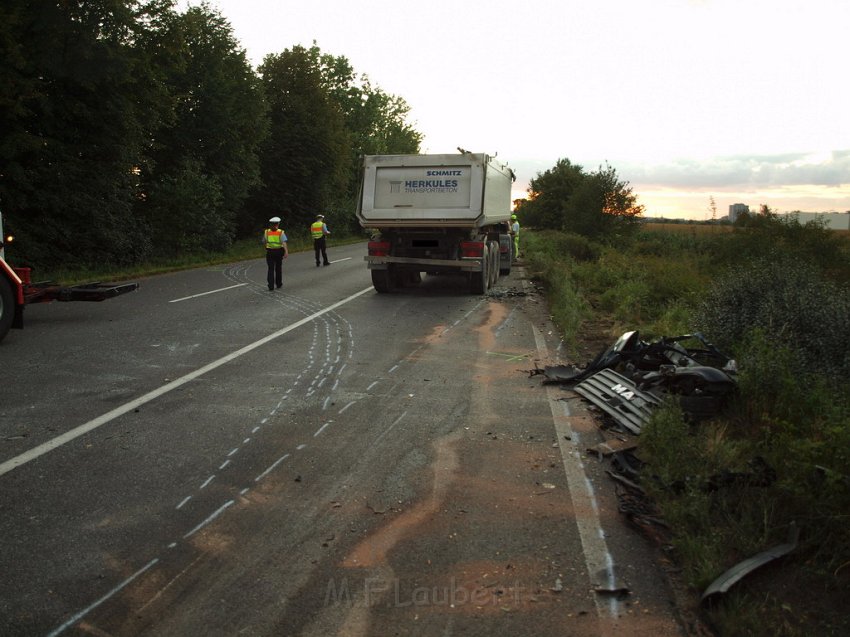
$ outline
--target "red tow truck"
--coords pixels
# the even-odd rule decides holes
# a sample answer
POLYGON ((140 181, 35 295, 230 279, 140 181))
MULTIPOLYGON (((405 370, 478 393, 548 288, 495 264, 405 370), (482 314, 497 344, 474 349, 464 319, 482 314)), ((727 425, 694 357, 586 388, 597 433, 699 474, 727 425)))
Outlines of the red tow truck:
POLYGON ((23 310, 26 305, 56 301, 68 302, 73 301, 102 301, 138 289, 138 283, 133 282, 121 283, 90 283, 66 287, 52 282, 31 282, 32 269, 27 267, 12 267, 5 259, 5 247, 13 242, 13 235, 3 232, 2 213, 0 213, 0 342, 11 328, 23 328, 23 310))

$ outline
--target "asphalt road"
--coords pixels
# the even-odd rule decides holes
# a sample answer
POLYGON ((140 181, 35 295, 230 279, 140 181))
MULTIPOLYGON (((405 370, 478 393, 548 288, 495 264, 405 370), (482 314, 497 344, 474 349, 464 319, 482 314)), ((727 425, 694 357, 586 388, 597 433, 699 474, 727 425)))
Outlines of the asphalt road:
POLYGON ((101 303, 54 303, 26 308, 24 331, 13 330, 0 345, 0 573, 0 635, 440 635, 684 635, 654 548, 621 521, 611 480, 584 451, 603 437, 577 397, 529 375, 529 369, 561 361, 558 335, 549 323, 545 303, 524 279, 521 267, 501 279, 490 296, 471 296, 460 279, 427 276, 420 287, 388 295, 374 293, 360 245, 329 247, 332 266, 315 268, 311 254, 294 254, 285 262, 283 290, 267 291, 264 260, 249 261, 142 279, 139 291, 101 303))

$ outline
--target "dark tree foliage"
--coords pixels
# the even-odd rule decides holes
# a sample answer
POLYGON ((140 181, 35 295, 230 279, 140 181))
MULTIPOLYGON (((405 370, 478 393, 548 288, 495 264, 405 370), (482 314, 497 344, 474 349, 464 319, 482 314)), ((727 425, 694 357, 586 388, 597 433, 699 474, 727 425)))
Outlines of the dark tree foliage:
POLYGON ((516 211, 523 224, 535 227, 562 230, 601 240, 609 240, 631 230, 643 211, 643 206, 637 204, 636 198, 627 182, 620 181, 613 167, 607 166, 589 174, 580 166, 572 163, 567 159, 559 159, 555 166, 531 180, 529 190, 529 199, 521 202, 516 211))
POLYGON ((349 156, 350 140, 339 105, 329 95, 314 57, 308 49, 298 46, 282 53, 266 56, 259 69, 270 111, 270 133, 262 149, 262 171, 263 185, 253 201, 260 223, 275 213, 284 219, 283 228, 306 228, 318 212, 324 212, 334 193, 346 187, 346 161, 349 156))
POLYGON ((124 0, 94 0, 58 3, 45 0, 5 0, 0 7, 0 45, 4 62, 0 70, 2 97, 0 156, 0 204, 8 224, 18 235, 15 251, 17 264, 49 267, 86 262, 122 264, 135 261, 146 248, 145 230, 133 221, 132 210, 136 197, 134 168, 159 113, 153 105, 157 97, 144 53, 134 45, 145 23, 163 9, 161 4, 124 0))
POLYGON ((352 211, 360 174, 360 157, 369 154, 407 154, 419 152, 422 136, 407 120, 410 108, 403 98, 388 94, 379 88, 372 85, 366 74, 357 75, 346 57, 322 53, 315 42, 309 51, 312 62, 320 71, 322 82, 330 97, 340 108, 349 140, 350 149, 349 182, 345 191, 337 192, 330 206, 335 209, 352 211))
POLYGON ((259 147, 267 132, 267 109, 259 81, 234 37, 229 22, 203 4, 171 19, 166 34, 150 42, 153 54, 159 53, 158 61, 170 92, 171 117, 156 133, 148 162, 143 173, 144 195, 139 204, 140 216, 148 220, 157 252, 166 254, 189 249, 221 250, 230 246, 239 225, 250 225, 244 205, 249 194, 260 182, 259 147))
POLYGON ((260 69, 271 110, 271 135, 264 149, 264 187, 256 199, 256 207, 266 215, 288 209, 293 223, 298 227, 308 224, 318 211, 323 211, 331 225, 355 227, 354 209, 359 177, 360 157, 365 154, 414 153, 419 151, 422 135, 406 121, 410 108, 402 98, 388 94, 371 84, 367 76, 358 76, 347 58, 323 53, 315 43, 308 49, 298 46, 279 55, 267 57, 260 69))
POLYGON ((257 232, 271 214, 282 214, 290 231, 304 231, 317 212, 324 212, 339 230, 352 223, 359 159, 363 153, 417 153, 422 136, 405 120, 410 110, 404 100, 373 86, 365 75, 358 77, 347 60, 298 46, 267 57, 257 73, 251 68, 227 21, 206 3, 176 13, 173 0, 7 0, 0 5, 0 210, 17 239, 9 256, 15 265, 32 265, 44 270, 130 265, 155 256, 173 257, 185 251, 223 250, 236 238, 257 232))

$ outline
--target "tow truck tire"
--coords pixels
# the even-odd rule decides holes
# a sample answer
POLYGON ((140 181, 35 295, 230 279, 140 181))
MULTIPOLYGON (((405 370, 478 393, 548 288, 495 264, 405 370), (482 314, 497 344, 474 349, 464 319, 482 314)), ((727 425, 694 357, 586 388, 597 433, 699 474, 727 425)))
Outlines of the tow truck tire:
POLYGON ((0 342, 5 337, 12 325, 15 313, 15 300, 11 284, 1 272, 0 274, 0 342))
POLYGON ((374 288, 379 293, 388 293, 392 292, 394 288, 393 273, 388 268, 383 270, 371 270, 371 275, 374 288))

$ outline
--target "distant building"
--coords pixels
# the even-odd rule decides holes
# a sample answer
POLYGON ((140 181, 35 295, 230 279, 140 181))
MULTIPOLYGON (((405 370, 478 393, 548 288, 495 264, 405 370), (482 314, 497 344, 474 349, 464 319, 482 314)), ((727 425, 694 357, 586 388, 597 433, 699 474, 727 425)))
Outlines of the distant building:
POLYGON ((741 203, 736 203, 729 206, 729 215, 728 215, 730 223, 735 223, 739 216, 743 213, 749 214, 749 205, 741 203))

